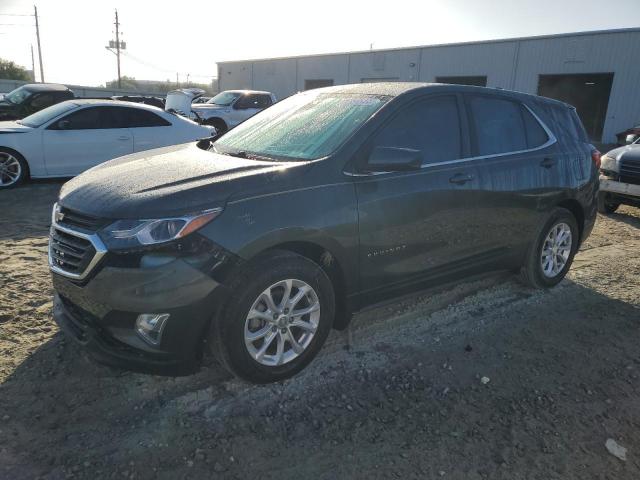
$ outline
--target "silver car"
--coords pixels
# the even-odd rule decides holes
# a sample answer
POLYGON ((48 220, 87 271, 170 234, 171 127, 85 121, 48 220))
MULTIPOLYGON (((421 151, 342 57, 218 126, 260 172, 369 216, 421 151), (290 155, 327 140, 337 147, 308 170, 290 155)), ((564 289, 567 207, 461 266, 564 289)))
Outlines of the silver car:
POLYGON ((196 116, 196 121, 203 124, 214 126, 218 133, 222 133, 234 127, 240 123, 273 104, 277 101, 274 94, 266 91, 242 90, 228 90, 218 94, 205 103, 201 104, 194 104, 190 107, 196 116))

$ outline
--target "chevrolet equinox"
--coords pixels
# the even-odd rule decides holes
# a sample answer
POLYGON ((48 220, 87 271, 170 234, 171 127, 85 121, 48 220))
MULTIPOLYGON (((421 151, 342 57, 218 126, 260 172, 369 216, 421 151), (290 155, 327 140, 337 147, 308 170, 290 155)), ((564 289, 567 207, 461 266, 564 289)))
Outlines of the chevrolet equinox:
POLYGON ((217 139, 128 155, 93 168, 64 184, 53 210, 48 257, 55 290, 54 315, 60 326, 99 361, 128 369, 178 375, 195 371, 204 355, 212 352, 228 370, 251 382, 272 382, 294 375, 312 360, 333 328, 344 329, 355 312, 409 293, 491 270, 514 270, 533 288, 551 288, 564 278, 580 245, 592 230, 596 215, 600 154, 589 142, 574 108, 558 101, 499 89, 418 83, 381 83, 330 87, 297 94, 261 112, 217 139))

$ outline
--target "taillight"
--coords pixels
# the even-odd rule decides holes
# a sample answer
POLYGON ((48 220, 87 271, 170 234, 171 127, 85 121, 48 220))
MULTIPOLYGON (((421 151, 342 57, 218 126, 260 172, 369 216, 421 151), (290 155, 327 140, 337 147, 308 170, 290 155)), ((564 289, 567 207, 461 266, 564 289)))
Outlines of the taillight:
POLYGON ((601 152, 596 149, 593 149, 591 153, 592 160, 594 163, 597 169, 600 169, 601 163, 601 152))

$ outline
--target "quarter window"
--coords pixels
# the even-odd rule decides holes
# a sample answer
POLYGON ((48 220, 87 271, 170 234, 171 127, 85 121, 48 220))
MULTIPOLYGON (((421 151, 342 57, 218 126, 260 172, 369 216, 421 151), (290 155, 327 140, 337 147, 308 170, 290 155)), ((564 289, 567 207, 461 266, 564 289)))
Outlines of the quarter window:
POLYGON ((482 156, 526 150, 528 148, 523 117, 520 104, 509 100, 483 96, 475 96, 470 98, 469 103, 471 114, 471 121, 474 128, 477 154, 482 156))
POLYGON ((542 145, 548 141, 548 135, 540 124, 526 107, 522 106, 522 112, 527 140, 527 144, 529 148, 535 148, 542 145))
POLYGON ((149 127, 170 126, 171 124, 166 120, 154 113, 149 111, 137 108, 115 107, 115 111, 119 114, 121 128, 134 128, 149 127))
POLYGON ((443 96, 420 101, 406 108, 390 121, 374 138, 372 147, 387 147, 408 148, 421 151, 423 159, 422 164, 429 164, 462 158, 461 145, 460 121, 456 96, 443 96))

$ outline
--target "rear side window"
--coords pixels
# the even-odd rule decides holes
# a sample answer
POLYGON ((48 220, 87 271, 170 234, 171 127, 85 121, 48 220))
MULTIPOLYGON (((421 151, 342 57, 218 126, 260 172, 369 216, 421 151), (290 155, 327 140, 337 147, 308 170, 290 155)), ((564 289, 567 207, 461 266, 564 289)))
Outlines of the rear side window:
POLYGON ((549 105, 548 108, 556 125, 558 125, 556 135, 568 137, 573 141, 588 142, 588 137, 580 120, 575 110, 571 108, 561 105, 549 105))
POLYGON ((120 122, 121 128, 134 128, 149 127, 170 126, 171 124, 166 120, 154 113, 146 110, 134 108, 122 107, 115 107, 114 109, 120 118, 120 122))
POLYGON ((524 122, 525 132, 527 139, 527 144, 529 148, 534 148, 539 147, 547 142, 549 138, 545 130, 527 108, 522 105, 522 113, 524 122))
POLYGON ((261 94, 256 96, 257 98, 256 100, 257 108, 263 109, 268 107, 272 105, 272 101, 270 96, 268 95, 261 94))
POLYGON ((404 109, 377 133, 373 140, 372 147, 389 147, 408 148, 422 151, 423 164, 428 164, 457 159, 461 158, 461 144, 460 121, 456 97, 452 96, 444 96, 430 99, 422 100, 404 109))
POLYGON ((475 135, 475 143, 478 155, 482 156, 527 150, 527 140, 521 104, 510 100, 485 96, 473 96, 468 99, 471 116, 471 121, 475 135))

